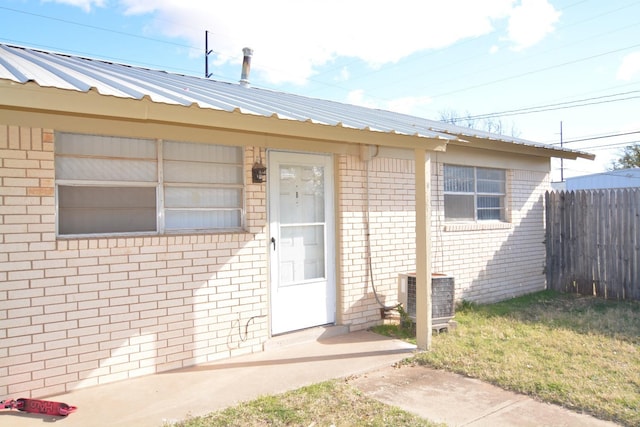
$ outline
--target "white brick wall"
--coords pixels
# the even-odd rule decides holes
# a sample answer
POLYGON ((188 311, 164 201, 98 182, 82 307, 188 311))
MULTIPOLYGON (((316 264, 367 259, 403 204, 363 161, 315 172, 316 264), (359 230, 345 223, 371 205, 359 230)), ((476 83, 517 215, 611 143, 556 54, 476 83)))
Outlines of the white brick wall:
MULTIPOLYGON (((509 217, 511 225, 506 228, 483 229, 479 227, 468 229, 448 229, 444 221, 442 186, 434 186, 434 201, 432 229, 434 240, 432 244, 434 272, 440 272, 453 275, 456 283, 456 298, 478 302, 493 302, 544 289, 546 285, 543 269, 545 261, 544 230, 544 192, 550 187, 548 173, 523 170, 510 170, 507 175, 509 217)), ((437 164, 433 171, 440 176, 439 182, 442 182, 442 164, 437 164)), ((437 176, 432 176, 433 182, 439 181, 437 176)))
MULTIPOLYGON (((54 131, 0 125, 0 396, 43 396, 261 350, 268 335, 267 249, 265 184, 251 184, 250 170, 256 156, 253 148, 245 148, 246 180, 246 233, 73 239, 56 239, 53 158, 54 131)), ((397 304, 397 273, 415 270, 414 161, 374 158, 368 166, 356 157, 338 156, 339 242, 338 321, 357 331, 380 322, 380 308, 373 294, 373 284, 383 304, 397 304), (373 283, 368 273, 365 216, 368 196, 373 283)), ((543 194, 548 186, 548 174, 524 170, 511 170, 508 177, 511 227, 494 229, 448 229, 443 219, 442 163, 432 163, 433 213, 433 271, 455 275, 458 299, 492 301, 544 288, 543 194)))
POLYGON ((397 305, 397 273, 415 269, 415 237, 414 166, 413 161, 389 159, 374 159, 369 166, 369 221, 373 275, 373 284, 368 272, 365 217, 363 213, 367 204, 367 164, 354 157, 342 156, 339 160, 339 179, 340 217, 338 222, 343 239, 339 243, 342 255, 341 270, 338 275, 343 295, 341 319, 343 323, 350 324, 352 330, 362 329, 380 322, 380 307, 373 293, 373 285, 383 305, 397 305))
MULTIPOLYGON (((264 184, 255 185, 247 175, 247 232, 209 235, 192 235, 121 238, 55 239, 53 131, 0 125, 0 396, 41 396, 68 391, 77 387, 100 384, 173 369, 243 353, 261 350, 268 335, 265 232, 266 217, 264 184), (245 324, 249 325, 248 336, 244 336, 245 324)), ((245 149, 248 175, 254 160, 254 149, 245 149)))
MULTIPOLYGON (((432 271, 454 275, 456 285, 456 298, 479 302, 491 302, 544 289, 545 281, 543 270, 545 260, 544 233, 544 192, 549 188, 548 173, 523 170, 512 170, 508 173, 510 225, 491 229, 476 226, 462 227, 447 227, 444 221, 444 205, 442 171, 443 163, 432 162, 432 271)), ((374 159, 369 166, 370 229, 372 249, 373 282, 384 305, 394 305, 397 301, 397 277, 400 272, 415 271, 415 218, 414 161, 374 159)), ((354 330, 366 328, 380 322, 380 306, 375 299, 367 270, 364 217, 362 210, 366 204, 366 164, 355 157, 341 156, 340 161, 339 192, 341 212, 339 222, 344 239, 341 244, 341 267, 339 285, 343 286, 342 320, 354 330)))

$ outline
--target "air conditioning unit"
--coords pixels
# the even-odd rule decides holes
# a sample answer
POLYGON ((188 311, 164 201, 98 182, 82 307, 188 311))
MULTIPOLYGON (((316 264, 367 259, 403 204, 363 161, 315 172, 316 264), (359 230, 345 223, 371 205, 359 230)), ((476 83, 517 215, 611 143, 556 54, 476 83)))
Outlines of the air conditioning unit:
MULTIPOLYGON (((445 274, 432 274, 432 324, 434 328, 446 326, 455 314, 455 282, 453 277, 445 274)), ((416 317, 416 277, 415 273, 401 273, 398 279, 398 298, 406 313, 415 321, 416 317)))

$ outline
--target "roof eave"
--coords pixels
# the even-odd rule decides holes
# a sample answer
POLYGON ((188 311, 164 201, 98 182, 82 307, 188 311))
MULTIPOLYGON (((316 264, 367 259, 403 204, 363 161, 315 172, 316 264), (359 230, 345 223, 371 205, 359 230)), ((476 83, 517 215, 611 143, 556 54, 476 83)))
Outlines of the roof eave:
MULTIPOLYGON (((576 150, 571 150, 559 148, 547 145, 537 144, 533 142, 516 139, 511 140, 507 139, 491 138, 480 138, 468 135, 460 135, 460 139, 464 138, 469 146, 504 152, 538 156, 542 157, 575 160, 579 158, 590 160, 595 160, 594 154, 576 150)), ((458 141, 451 141, 452 144, 458 145, 458 141)))
POLYGON ((230 112, 208 108, 202 108, 196 104, 186 106, 154 102, 146 96, 140 99, 118 97, 100 94, 94 88, 86 92, 38 86, 35 82, 19 83, 0 79, 0 107, 14 110, 38 112, 57 115, 106 118, 131 122, 140 122, 215 129, 265 135, 275 135, 302 140, 315 140, 346 144, 362 144, 411 149, 419 148, 436 151, 445 151, 447 142, 458 140, 455 136, 447 137, 430 137, 418 134, 406 135, 395 132, 385 132, 368 129, 361 129, 280 118, 276 115, 268 117, 259 115, 244 113, 237 109, 230 112), (30 91, 30 96, 25 96, 25 90, 30 91))

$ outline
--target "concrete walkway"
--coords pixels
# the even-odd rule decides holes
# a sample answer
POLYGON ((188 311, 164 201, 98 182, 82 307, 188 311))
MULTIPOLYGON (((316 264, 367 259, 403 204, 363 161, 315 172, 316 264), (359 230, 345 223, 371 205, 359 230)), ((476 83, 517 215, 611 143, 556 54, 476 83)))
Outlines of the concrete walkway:
POLYGON ((357 387, 367 395, 382 402, 407 410, 429 420, 451 426, 485 427, 507 426, 530 427, 599 427, 616 426, 616 424, 600 420, 584 414, 579 414, 557 406, 540 402, 523 395, 506 391, 498 387, 476 380, 447 372, 419 366, 402 366, 398 368, 388 367, 367 373, 350 381, 351 385, 357 387))
POLYGON ((558 426, 609 426, 613 425, 552 406, 539 403, 520 395, 515 395, 480 382, 429 369, 405 367, 396 369, 391 366, 413 353, 415 347, 401 341, 362 331, 293 344, 279 345, 277 340, 261 353, 239 357, 205 365, 75 391, 47 398, 79 407, 76 412, 63 419, 11 411, 0 411, 0 426, 42 426, 44 422, 55 421, 57 425, 65 427, 88 427, 115 426, 158 427, 189 416, 198 416, 267 394, 275 394, 330 379, 348 377, 350 382, 371 396, 416 413, 430 420, 444 422, 452 426, 501 426, 553 425, 558 426))

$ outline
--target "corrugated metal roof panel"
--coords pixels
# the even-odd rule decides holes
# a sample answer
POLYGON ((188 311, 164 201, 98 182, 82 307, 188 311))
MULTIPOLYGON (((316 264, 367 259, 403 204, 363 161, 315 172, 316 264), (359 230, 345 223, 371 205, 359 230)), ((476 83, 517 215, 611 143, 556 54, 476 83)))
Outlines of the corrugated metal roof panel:
POLYGON ((590 155, 573 150, 561 149, 521 139, 498 135, 404 114, 352 105, 217 81, 97 60, 15 46, 0 44, 0 78, 21 83, 32 81, 42 87, 52 87, 87 92, 93 88, 100 94, 125 98, 140 99, 146 96, 154 102, 188 106, 195 104, 202 108, 270 117, 378 132, 413 135, 421 137, 463 141, 469 137, 492 140, 548 149, 552 152, 580 153, 582 157, 590 155))

